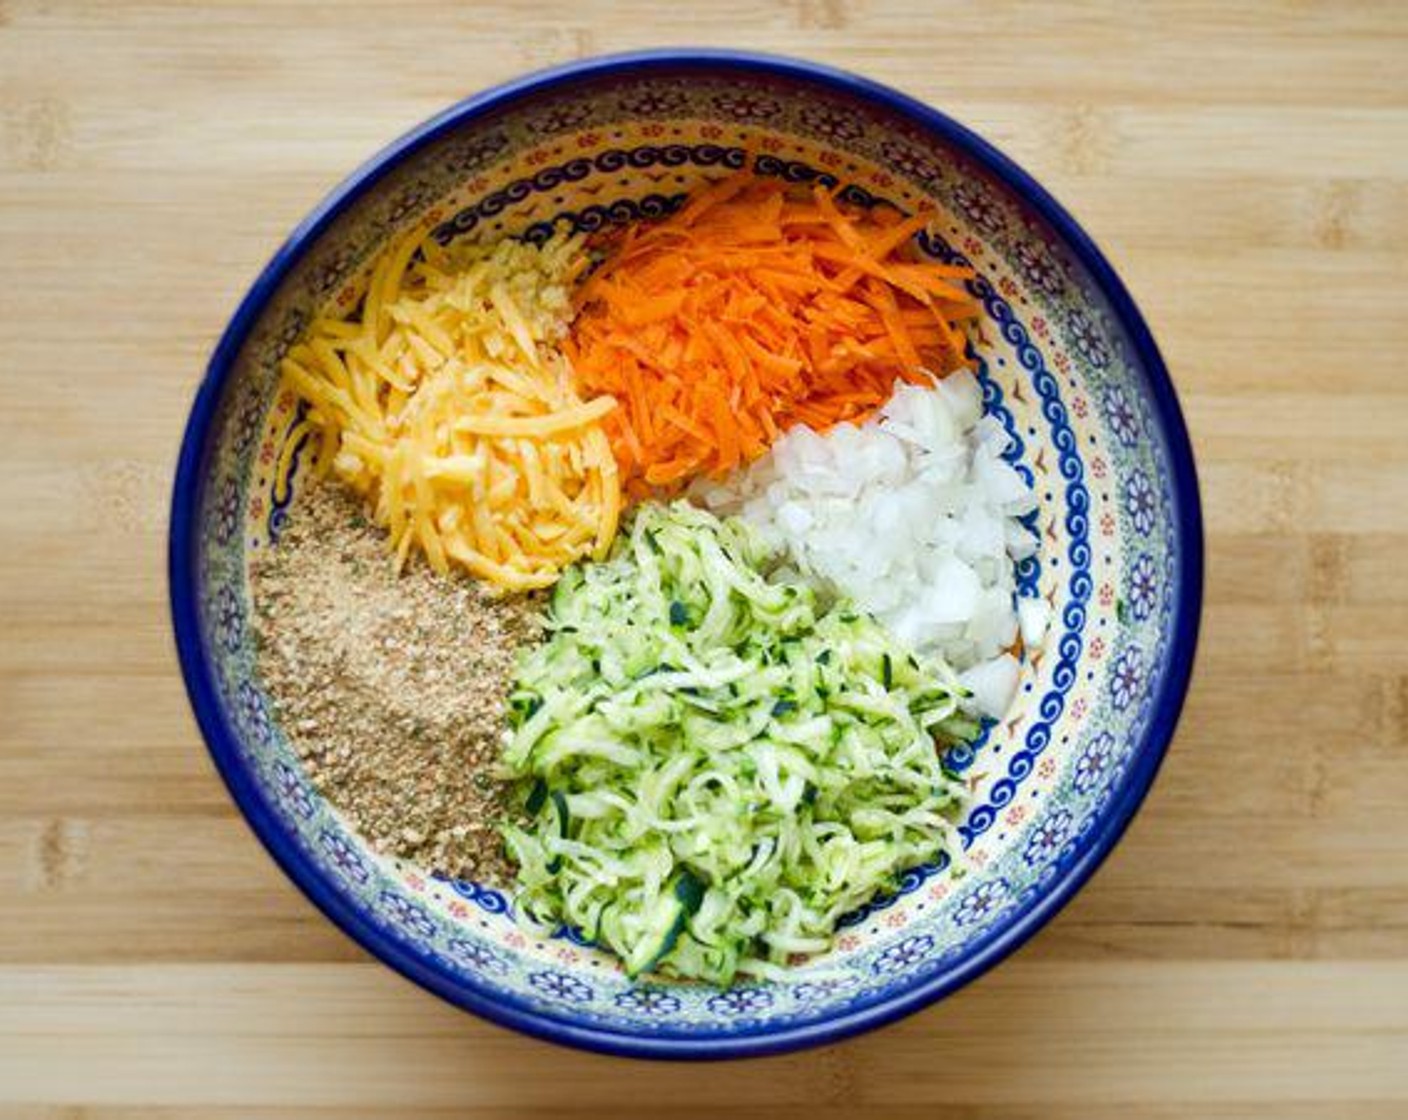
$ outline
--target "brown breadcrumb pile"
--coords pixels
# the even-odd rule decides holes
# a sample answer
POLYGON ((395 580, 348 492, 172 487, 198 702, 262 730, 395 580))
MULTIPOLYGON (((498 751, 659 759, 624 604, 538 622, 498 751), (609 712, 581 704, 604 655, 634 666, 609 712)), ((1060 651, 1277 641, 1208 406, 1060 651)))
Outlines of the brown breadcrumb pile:
POLYGON ((541 628, 534 602, 521 596, 497 596, 465 575, 439 576, 414 557, 400 576, 394 573, 382 532, 366 521, 357 500, 332 483, 303 487, 277 545, 256 560, 252 574, 260 671, 283 729, 297 750, 313 783, 377 849, 453 877, 506 885, 512 878, 495 825, 504 816, 506 787, 491 776, 504 724, 504 703, 520 646, 538 639, 541 628))

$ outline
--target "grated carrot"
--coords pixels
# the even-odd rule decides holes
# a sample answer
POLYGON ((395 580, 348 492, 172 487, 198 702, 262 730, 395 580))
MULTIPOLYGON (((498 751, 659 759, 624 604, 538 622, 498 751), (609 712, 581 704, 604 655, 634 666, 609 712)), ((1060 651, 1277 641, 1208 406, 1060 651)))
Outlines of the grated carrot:
POLYGON ((801 421, 820 429, 864 416, 888 399, 896 381, 922 382, 965 366, 963 323, 976 317, 976 305, 962 286, 972 270, 928 261, 909 250, 910 241, 926 226, 927 215, 904 216, 886 207, 859 214, 819 186, 803 197, 779 182, 740 172, 699 191, 676 216, 652 226, 633 226, 612 245, 607 258, 578 290, 576 319, 565 345, 584 397, 608 393, 623 405, 601 420, 620 467, 624 490, 635 498, 678 483, 696 470, 717 477, 759 456, 788 426, 801 421))

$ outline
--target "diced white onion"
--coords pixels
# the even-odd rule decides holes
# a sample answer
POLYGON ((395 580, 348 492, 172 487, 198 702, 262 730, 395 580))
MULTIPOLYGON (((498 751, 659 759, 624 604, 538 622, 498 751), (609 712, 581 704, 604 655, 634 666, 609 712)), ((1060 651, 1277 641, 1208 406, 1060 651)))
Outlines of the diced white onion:
POLYGON ((761 530, 766 540, 785 547, 800 572, 852 599, 917 651, 940 656, 971 677, 975 711, 999 716, 1015 692, 1018 664, 1007 652, 1020 633, 1026 647, 1039 646, 1049 621, 1049 607, 1036 598, 1016 601, 1014 564, 1036 553, 1039 541, 1020 520, 1037 508, 1027 481, 1002 457, 1010 440, 999 420, 983 413, 981 388, 971 372, 960 371, 929 387, 902 385, 875 417, 862 425, 841 424, 821 435, 803 425, 790 429, 763 458, 723 482, 696 486, 694 497, 719 513, 737 513, 761 530))

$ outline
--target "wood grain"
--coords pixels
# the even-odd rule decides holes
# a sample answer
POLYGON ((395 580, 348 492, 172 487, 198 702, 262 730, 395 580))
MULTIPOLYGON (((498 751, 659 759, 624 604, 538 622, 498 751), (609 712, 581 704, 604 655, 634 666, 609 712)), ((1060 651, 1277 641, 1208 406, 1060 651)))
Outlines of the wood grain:
POLYGON ((1408 1116, 1408 580, 1408 370, 1408 9, 1397 3, 932 4, 929 0, 800 0, 776 4, 520 3, 132 2, 0 0, 0 902, 0 1120, 599 1115, 780 1117, 1306 1120, 1408 1116), (1174 371, 1197 446, 1209 533, 1205 635, 1183 723, 1153 795, 1117 853, 1082 895, 1018 957, 961 995, 882 1033, 817 1052, 719 1069, 633 1064, 561 1051, 487 1026, 445 1007, 368 961, 285 882, 233 811, 201 748, 176 672, 164 607, 164 512, 175 447, 207 351, 240 294, 290 225, 366 154, 456 97, 534 66, 601 51, 687 41, 794 53, 861 70, 939 105, 997 142, 1047 184, 1099 239, 1143 305, 1174 371))

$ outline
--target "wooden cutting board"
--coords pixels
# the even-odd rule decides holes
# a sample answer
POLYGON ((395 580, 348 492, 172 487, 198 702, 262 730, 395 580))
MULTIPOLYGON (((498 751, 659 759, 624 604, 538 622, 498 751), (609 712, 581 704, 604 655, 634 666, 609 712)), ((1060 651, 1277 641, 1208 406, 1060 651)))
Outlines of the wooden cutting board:
POLYGON ((1408 1115, 1408 364, 1408 9, 1399 3, 963 4, 916 0, 804 0, 783 4, 510 3, 0 2, 0 1117, 181 1117, 666 1116, 1065 1118, 1394 1119, 1408 1115), (818 1052, 723 1067, 647 1066, 568 1052, 503 1032, 449 1009, 368 960, 282 878, 235 814, 200 745, 176 671, 164 605, 164 507, 181 424, 210 345, 248 283, 286 232, 334 182, 384 142, 461 95, 538 65, 600 51, 684 42, 784 51, 856 69, 926 98, 993 139, 1051 187, 1101 241, 1141 302, 1172 366, 1197 443, 1209 532, 1207 608, 1197 675, 1174 749, 1151 798, 1118 852, 1074 904, 1014 960, 955 998, 882 1033, 818 1052))

